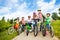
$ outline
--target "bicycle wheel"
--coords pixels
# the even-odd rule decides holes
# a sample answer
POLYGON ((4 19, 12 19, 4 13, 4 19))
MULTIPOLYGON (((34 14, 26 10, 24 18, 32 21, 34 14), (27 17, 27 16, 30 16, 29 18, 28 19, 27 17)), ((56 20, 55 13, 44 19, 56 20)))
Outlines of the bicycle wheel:
POLYGON ((38 33, 38 27, 35 26, 34 31, 34 36, 36 37, 38 33))
POLYGON ((13 34, 15 31, 14 27, 10 27, 8 30, 8 34, 13 34))
POLYGON ((21 25, 18 29, 18 33, 20 34, 24 31, 23 30, 21 25))
POLYGON ((50 34, 52 38, 54 36, 54 32, 53 27, 50 27, 50 34))
POLYGON ((45 36, 46 36, 46 30, 44 29, 42 29, 42 35, 45 36))
POLYGON ((42 25, 40 25, 40 31, 42 31, 42 25))
POLYGON ((42 25, 42 30, 41 28, 42 32, 42 35, 45 36, 46 34, 46 27, 45 29, 44 25, 42 25))
POLYGON ((26 30, 26 34, 28 37, 29 32, 30 31, 26 30))

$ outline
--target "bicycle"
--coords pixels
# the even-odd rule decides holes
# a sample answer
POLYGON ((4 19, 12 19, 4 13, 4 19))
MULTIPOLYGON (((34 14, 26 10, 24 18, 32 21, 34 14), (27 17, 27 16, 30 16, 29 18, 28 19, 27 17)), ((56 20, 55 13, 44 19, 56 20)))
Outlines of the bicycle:
POLYGON ((54 37, 54 30, 52 26, 50 26, 50 36, 53 37, 54 37))
MULTIPOLYGON (((52 26, 50 24, 50 28, 48 30, 50 34, 51 37, 54 37, 54 30, 52 26)), ((44 37, 46 34, 46 26, 45 29, 45 33, 42 34, 45 34, 44 37)))
POLYGON ((44 25, 43 24, 42 22, 40 26, 40 31, 41 31, 43 36, 46 36, 46 29, 44 25))
POLYGON ((28 36, 29 33, 31 29, 31 27, 27 22, 26 25, 26 35, 28 36))
POLYGON ((37 25, 38 19, 33 19, 33 28, 34 36, 36 37, 38 33, 38 26, 37 25))
POLYGON ((14 23, 13 21, 12 27, 8 28, 8 34, 13 34, 14 32, 18 32, 19 35, 21 31, 20 30, 20 25, 17 30, 14 28, 14 23))

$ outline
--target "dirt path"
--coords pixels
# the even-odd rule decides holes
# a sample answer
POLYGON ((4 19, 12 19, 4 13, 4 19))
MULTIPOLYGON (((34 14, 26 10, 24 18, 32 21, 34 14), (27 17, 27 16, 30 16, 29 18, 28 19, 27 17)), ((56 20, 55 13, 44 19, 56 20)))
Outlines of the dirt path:
POLYGON ((54 36, 55 37, 51 38, 50 35, 46 35, 44 38, 40 32, 39 32, 37 36, 35 38, 33 32, 31 34, 30 32, 28 36, 26 36, 26 32, 24 32, 22 33, 18 36, 12 39, 13 40, 57 40, 59 39, 54 36))

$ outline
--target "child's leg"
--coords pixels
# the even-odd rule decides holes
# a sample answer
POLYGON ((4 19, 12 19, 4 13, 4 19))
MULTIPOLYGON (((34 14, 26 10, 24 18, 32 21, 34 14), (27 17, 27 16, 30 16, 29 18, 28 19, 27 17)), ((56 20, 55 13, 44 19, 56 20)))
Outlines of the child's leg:
POLYGON ((22 29, 24 32, 24 25, 22 25, 22 29))
POLYGON ((46 25, 46 33, 47 35, 50 30, 50 25, 46 25))

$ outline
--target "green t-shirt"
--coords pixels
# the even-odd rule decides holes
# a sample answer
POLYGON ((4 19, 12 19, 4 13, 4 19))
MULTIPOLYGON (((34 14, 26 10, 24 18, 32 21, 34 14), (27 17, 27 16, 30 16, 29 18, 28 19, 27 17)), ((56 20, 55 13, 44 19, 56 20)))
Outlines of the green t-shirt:
POLYGON ((27 22, 26 27, 28 30, 28 32, 31 28, 27 22))
POLYGON ((48 17, 46 19, 46 24, 50 24, 51 23, 51 19, 52 18, 48 17))

